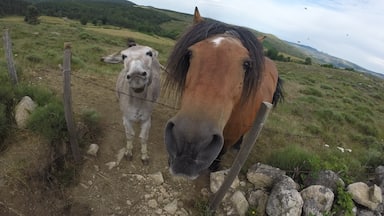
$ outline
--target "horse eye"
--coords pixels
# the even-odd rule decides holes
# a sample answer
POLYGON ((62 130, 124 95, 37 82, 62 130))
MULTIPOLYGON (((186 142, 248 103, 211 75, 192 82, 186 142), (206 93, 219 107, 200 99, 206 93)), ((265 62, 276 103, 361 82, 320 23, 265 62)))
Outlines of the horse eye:
POLYGON ((150 51, 149 51, 145 54, 151 57, 153 56, 153 53, 150 51))
POLYGON ((251 65, 250 61, 245 61, 243 64, 243 68, 245 72, 247 72, 251 69, 251 65))
POLYGON ((189 49, 185 55, 184 56, 184 60, 188 62, 189 62, 191 57, 192 57, 192 51, 190 50, 189 49))
POLYGON ((184 55, 188 58, 190 58, 192 55, 192 50, 187 50, 186 54, 184 55))

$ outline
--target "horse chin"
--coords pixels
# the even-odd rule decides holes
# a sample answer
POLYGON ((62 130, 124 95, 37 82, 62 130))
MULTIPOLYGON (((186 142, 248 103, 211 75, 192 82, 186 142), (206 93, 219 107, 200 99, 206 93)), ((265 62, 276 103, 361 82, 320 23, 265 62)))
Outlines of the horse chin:
POLYGON ((190 180, 194 180, 198 178, 199 176, 199 174, 193 175, 191 176, 179 173, 175 173, 171 167, 170 166, 169 171, 172 176, 183 178, 190 180))
POLYGON ((208 168, 210 164, 204 163, 203 161, 199 161, 184 157, 178 157, 173 160, 171 158, 169 159, 170 163, 169 166, 170 166, 169 170, 172 175, 175 176, 186 178, 190 180, 193 180, 199 177, 200 173, 208 168))

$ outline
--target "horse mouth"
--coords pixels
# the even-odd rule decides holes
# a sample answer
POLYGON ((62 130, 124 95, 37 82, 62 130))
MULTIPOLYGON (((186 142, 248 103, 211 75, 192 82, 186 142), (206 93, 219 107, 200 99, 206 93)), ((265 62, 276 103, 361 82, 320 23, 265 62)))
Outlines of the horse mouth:
POLYGON ((223 146, 223 136, 219 133, 207 133, 206 136, 201 137, 193 142, 189 141, 186 141, 186 139, 177 126, 173 121, 169 121, 166 127, 165 136, 165 142, 169 157, 169 163, 170 171, 172 175, 187 177, 189 179, 194 179, 198 177, 203 171, 207 170, 212 163, 218 156, 223 146))
POLYGON ((203 170, 206 170, 206 163, 203 161, 194 160, 190 158, 183 157, 179 157, 173 158, 171 155, 169 158, 169 171, 173 176, 177 176, 189 179, 189 180, 193 180, 197 178, 203 170))
POLYGON ((145 87, 140 87, 142 88, 132 88, 135 93, 142 93, 144 91, 145 87))

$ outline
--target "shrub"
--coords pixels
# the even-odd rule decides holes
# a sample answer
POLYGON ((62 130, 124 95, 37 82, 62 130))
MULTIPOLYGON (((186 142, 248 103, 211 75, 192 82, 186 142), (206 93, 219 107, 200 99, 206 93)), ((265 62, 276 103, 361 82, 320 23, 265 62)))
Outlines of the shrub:
POLYGON ((339 184, 337 188, 336 205, 333 206, 334 210, 338 213, 344 213, 342 214, 346 216, 350 216, 354 215, 353 212, 354 204, 352 199, 352 195, 347 192, 341 184, 339 184))
POLYGON ((16 93, 16 97, 20 99, 21 98, 27 95, 32 98, 35 102, 41 106, 43 106, 55 99, 54 98, 54 94, 50 91, 47 89, 36 86, 24 85, 20 85, 16 90, 15 95, 16 93))
POLYGON ((35 132, 38 132, 51 141, 64 140, 67 136, 67 130, 63 106, 61 103, 54 101, 42 107, 38 107, 31 115, 29 119, 27 124, 28 128, 35 132))
POLYGON ((0 153, 3 149, 3 145, 2 144, 3 140, 6 136, 8 132, 8 124, 6 111, 6 107, 5 105, 0 103, 0 153))
POLYGON ((43 60, 41 57, 36 55, 31 54, 27 56, 26 55, 26 59, 31 62, 34 63, 41 63, 43 60))
POLYGON ((101 133, 100 116, 95 110, 85 110, 81 113, 80 118, 80 122, 84 123, 84 128, 78 128, 79 138, 80 140, 81 138, 81 143, 94 142, 95 142, 97 138, 100 134, 101 133))
POLYGON ((301 171, 316 171, 320 170, 320 158, 316 155, 311 153, 296 145, 289 145, 274 152, 268 157, 267 162, 270 165, 287 171, 291 171, 299 169, 301 171))
POLYGON ((329 150, 331 151, 326 151, 321 153, 320 157, 322 158, 321 167, 324 170, 331 170, 338 173, 344 180, 345 181, 351 181, 352 183, 353 179, 351 178, 357 179, 359 178, 358 174, 364 174, 364 169, 361 165, 361 161, 360 163, 359 159, 348 153, 343 153, 338 150, 329 150))

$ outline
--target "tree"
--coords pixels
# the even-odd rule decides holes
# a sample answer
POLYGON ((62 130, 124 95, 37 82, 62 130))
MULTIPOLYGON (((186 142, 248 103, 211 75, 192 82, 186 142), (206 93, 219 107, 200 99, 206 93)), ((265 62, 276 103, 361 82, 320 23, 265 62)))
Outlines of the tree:
POLYGON ((88 19, 84 16, 80 19, 80 23, 83 25, 86 25, 88 23, 88 19))
POLYGON ((27 8, 26 17, 25 15, 24 21, 28 23, 29 24, 35 25, 40 23, 39 19, 38 21, 39 14, 40 16, 38 9, 33 5, 29 5, 27 8))
POLYGON ((275 60, 279 59, 278 58, 279 53, 276 48, 273 47, 267 50, 269 51, 266 52, 266 56, 267 56, 272 59, 275 60))
POLYGON ((304 64, 307 65, 311 65, 312 63, 312 61, 310 57, 307 57, 305 60, 304 64))

